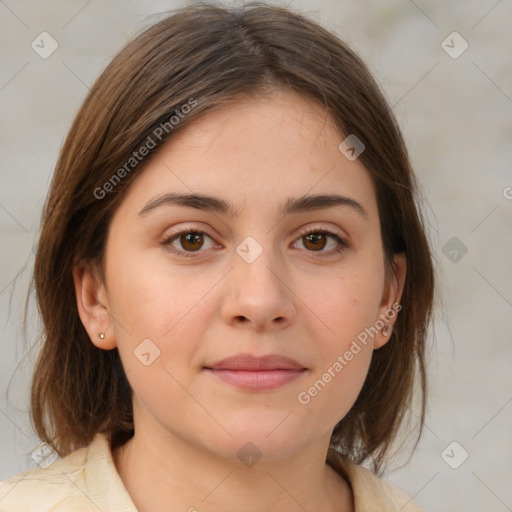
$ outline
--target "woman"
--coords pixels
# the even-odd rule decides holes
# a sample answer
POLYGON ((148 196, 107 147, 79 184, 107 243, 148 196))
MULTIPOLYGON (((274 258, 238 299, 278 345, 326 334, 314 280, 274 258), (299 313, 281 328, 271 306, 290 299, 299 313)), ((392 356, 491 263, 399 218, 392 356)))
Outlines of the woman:
POLYGON ((416 202, 416 183, 397 123, 366 66, 343 42, 314 22, 286 9, 253 3, 237 9, 202 4, 181 9, 144 32, 118 54, 95 83, 75 119, 59 157, 44 211, 34 274, 37 298, 44 324, 44 341, 32 385, 32 419, 43 444, 37 455, 41 467, 15 476, 0 484, 1 510, 258 511, 288 510, 356 511, 419 510, 408 497, 378 477, 419 385, 421 423, 425 413, 426 376, 424 354, 433 298, 434 277, 430 251, 416 202), (48 465, 53 454, 63 458, 48 465), (371 462, 373 472, 360 465, 371 462))

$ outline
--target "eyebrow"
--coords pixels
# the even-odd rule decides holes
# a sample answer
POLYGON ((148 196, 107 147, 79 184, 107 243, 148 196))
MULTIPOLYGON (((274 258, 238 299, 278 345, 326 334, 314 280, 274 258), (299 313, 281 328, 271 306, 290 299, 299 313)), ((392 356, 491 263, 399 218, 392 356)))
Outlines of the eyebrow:
MULTIPOLYGON (((156 209, 165 206, 178 206, 194 208, 199 210, 227 215, 234 217, 238 217, 240 213, 232 204, 223 199, 202 194, 194 193, 187 194, 181 193, 167 193, 150 200, 139 213, 140 216, 145 216, 156 209)), ((332 208, 342 206, 351 208, 361 216, 368 219, 368 214, 361 204, 352 198, 336 194, 319 194, 287 199, 281 207, 279 211, 281 215, 286 215, 332 208)))

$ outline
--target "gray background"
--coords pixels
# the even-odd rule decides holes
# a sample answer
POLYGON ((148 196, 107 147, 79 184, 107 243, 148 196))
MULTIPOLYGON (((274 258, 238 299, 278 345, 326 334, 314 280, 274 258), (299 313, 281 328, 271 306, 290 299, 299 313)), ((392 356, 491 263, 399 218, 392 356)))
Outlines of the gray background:
MULTIPOLYGON (((408 465, 385 475, 427 511, 512 511, 512 429, 512 273, 510 269, 512 214, 511 138, 512 134, 512 1, 378 1, 294 0, 290 5, 314 18, 349 42, 368 64, 384 90, 401 125, 428 204, 427 212, 442 291, 435 324, 435 348, 431 353, 431 403, 424 436, 408 465), (455 30, 470 46, 455 59, 443 49, 442 42, 455 30)), ((37 333, 38 321, 33 300, 26 334, 22 330, 22 310, 33 262, 33 246, 37 238, 40 214, 58 152, 73 118, 90 85, 113 56, 137 31, 157 20, 153 15, 187 3, 170 1, 28 1, 0 0, 0 44, 3 52, 0 73, 0 237, 0 314, 1 328, 0 389, 0 480, 36 465, 29 455, 39 442, 29 426, 27 392, 36 351, 29 351, 37 333), (60 46, 48 59, 42 59, 30 46, 42 31, 50 33, 60 46)), ((447 39, 452 53, 461 51, 461 39, 447 39)))

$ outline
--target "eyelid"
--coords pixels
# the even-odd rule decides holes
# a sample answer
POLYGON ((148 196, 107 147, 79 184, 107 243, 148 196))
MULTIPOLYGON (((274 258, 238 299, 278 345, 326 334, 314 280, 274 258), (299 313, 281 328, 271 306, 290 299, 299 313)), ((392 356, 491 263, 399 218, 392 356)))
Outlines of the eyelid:
POLYGON ((160 244, 163 248, 163 249, 172 254, 174 254, 180 257, 194 257, 196 253, 207 252, 202 250, 192 252, 182 251, 174 248, 170 244, 181 235, 189 233, 196 233, 203 234, 209 237, 214 243, 214 245, 218 245, 218 243, 213 235, 209 231, 207 228, 203 228, 195 227, 190 225, 186 225, 178 228, 166 235, 164 237, 160 244))
POLYGON ((334 228, 334 227, 316 224, 314 224, 299 230, 299 236, 313 232, 325 232, 330 234, 335 235, 342 239, 348 243, 348 236, 338 228, 334 228))
POLYGON ((201 227, 190 225, 185 225, 178 228, 165 235, 164 239, 168 239, 174 236, 187 232, 198 232, 205 233, 213 239, 214 237, 210 231, 207 227, 201 227))

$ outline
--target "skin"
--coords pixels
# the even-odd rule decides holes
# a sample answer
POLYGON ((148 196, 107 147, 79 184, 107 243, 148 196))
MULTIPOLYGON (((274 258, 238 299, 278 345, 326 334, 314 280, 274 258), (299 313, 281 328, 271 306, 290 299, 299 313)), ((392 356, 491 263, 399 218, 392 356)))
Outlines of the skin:
MULTIPOLYGON (((389 340, 381 331, 314 397, 305 405, 296 399, 326 372, 364 329, 372 325, 401 298, 406 268, 404 255, 395 255, 395 275, 386 274, 375 191, 369 174, 359 160, 350 161, 337 149, 343 138, 320 106, 290 91, 279 91, 266 99, 248 99, 204 116, 185 128, 161 149, 130 187, 113 217, 106 247, 105 282, 101 282, 93 267, 77 267, 74 274, 78 309, 93 344, 107 351, 117 346, 133 392, 135 436, 113 454, 116 467, 138 511, 255 511, 353 510, 353 498, 347 482, 324 462, 333 428, 353 405, 366 377, 372 354, 389 340), (272 391, 247 391, 225 384, 202 368, 206 365, 241 352, 259 355, 275 353, 294 358, 309 370, 298 379, 272 391), (241 214, 237 217, 175 205, 160 206, 144 215, 138 215, 148 202, 166 192, 209 194, 230 201, 241 214), (288 198, 335 192, 354 199, 364 207, 366 218, 348 205, 282 216, 277 208, 288 198), (172 241, 173 248, 193 255, 189 258, 170 253, 161 242, 181 228, 206 230, 204 239, 187 244, 183 238, 172 241), (330 236, 314 245, 302 233, 309 228, 332 230, 351 244, 341 253, 333 252, 340 245, 330 236), (161 354, 146 367, 133 353, 143 339, 151 339, 161 354), (250 264, 235 251, 248 235, 255 239, 264 252, 250 264), (263 456, 252 468, 242 464, 236 454, 248 441, 257 447, 263 456)), ((391 328, 396 317, 386 323, 391 328)))

